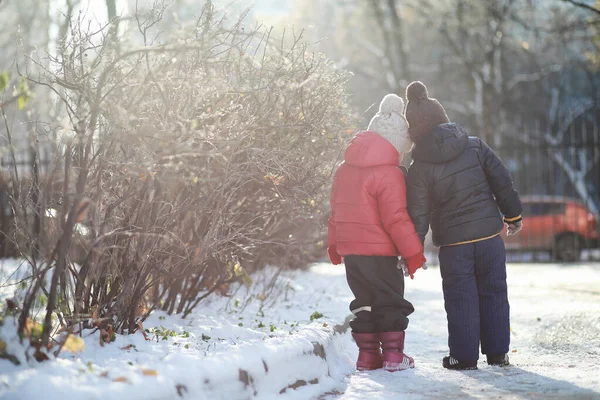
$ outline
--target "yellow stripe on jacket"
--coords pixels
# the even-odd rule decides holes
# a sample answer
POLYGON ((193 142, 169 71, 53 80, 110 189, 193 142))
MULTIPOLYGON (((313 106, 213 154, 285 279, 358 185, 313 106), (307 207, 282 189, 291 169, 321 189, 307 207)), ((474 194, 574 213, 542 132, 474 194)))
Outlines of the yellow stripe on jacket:
POLYGON ((468 241, 460 242, 447 245, 445 246, 456 246, 460 245, 473 243, 482 241, 490 239, 495 237, 499 235, 501 233, 498 233, 487 237, 476 239, 468 241))

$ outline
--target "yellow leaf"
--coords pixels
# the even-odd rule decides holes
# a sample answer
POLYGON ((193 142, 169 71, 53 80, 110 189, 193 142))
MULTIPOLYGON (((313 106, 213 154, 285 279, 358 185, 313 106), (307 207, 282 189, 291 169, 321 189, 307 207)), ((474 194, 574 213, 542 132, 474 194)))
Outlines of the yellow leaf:
POLYGON ((142 369, 141 371, 144 376, 158 376, 158 372, 156 370, 152 369, 142 369))
POLYGON ((240 276, 244 274, 244 270, 239 262, 238 262, 234 265, 233 269, 235 277, 236 276, 240 276))
POLYGON ((113 378, 113 382, 121 382, 125 383, 129 381, 123 376, 120 376, 118 377, 114 379, 113 378))
POLYGON ((233 266, 231 274, 230 272, 230 277, 234 276, 238 278, 241 278, 242 283, 247 287, 250 287, 252 284, 252 279, 238 261, 237 263, 233 266))
POLYGON ((6 343, 2 340, 0 340, 0 353, 4 352, 6 348, 6 343))
POLYGON ((63 349, 66 351, 73 353, 80 352, 84 350, 85 346, 84 340, 80 337, 72 334, 69 334, 64 344, 63 349))
POLYGON ((18 110, 23 110, 25 106, 27 100, 25 96, 20 96, 17 101, 17 106, 18 110))
POLYGON ((5 90, 8 85, 10 81, 10 72, 4 72, 0 73, 0 92, 2 92, 5 90))

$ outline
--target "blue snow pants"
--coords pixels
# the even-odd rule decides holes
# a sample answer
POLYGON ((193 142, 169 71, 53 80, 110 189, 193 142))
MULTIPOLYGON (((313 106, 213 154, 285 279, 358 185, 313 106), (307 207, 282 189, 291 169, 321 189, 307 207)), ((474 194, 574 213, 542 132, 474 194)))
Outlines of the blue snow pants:
POLYGON ((443 246, 439 253, 440 269, 443 282, 443 289, 448 325, 450 356, 461 361, 478 360, 480 341, 482 353, 488 355, 508 353, 510 340, 509 306, 507 294, 506 271, 506 254, 503 240, 499 235, 489 239, 473 243, 451 246, 443 246))

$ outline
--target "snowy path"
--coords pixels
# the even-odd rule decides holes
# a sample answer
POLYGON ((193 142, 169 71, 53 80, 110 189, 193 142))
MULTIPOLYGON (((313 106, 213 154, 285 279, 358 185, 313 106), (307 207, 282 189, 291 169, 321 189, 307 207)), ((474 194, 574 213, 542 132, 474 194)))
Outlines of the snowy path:
POLYGON ((406 352, 415 358, 416 370, 390 374, 384 371, 351 374, 345 377, 339 389, 320 399, 426 399, 459 398, 545 399, 552 398, 587 399, 600 399, 600 265, 562 267, 551 265, 511 265, 509 269, 509 298, 511 305, 511 366, 507 368, 491 368, 480 358, 479 371, 455 372, 444 370, 441 366, 441 358, 447 354, 446 322, 441 291, 441 281, 438 268, 418 272, 415 280, 407 283, 407 298, 415 304, 416 311, 412 316, 407 336, 406 352))
MULTIPOLYGON (((407 282, 407 297, 416 306, 407 333, 406 352, 416 360, 416 369, 391 374, 384 371, 358 373, 353 369, 357 350, 349 332, 334 335, 332 327, 344 323, 352 296, 346 284, 344 268, 320 263, 307 271, 284 272, 276 285, 269 285, 275 269, 253 277, 255 284, 249 294, 242 286, 229 297, 214 297, 186 319, 155 312, 144 324, 153 340, 146 342, 141 334, 118 336, 114 343, 99 347, 98 333, 85 335, 85 351, 77 354, 64 353, 56 360, 36 365, 15 366, 0 358, 0 398, 14 400, 41 398, 49 400, 125 398, 129 400, 274 399, 280 400, 427 399, 465 398, 470 399, 600 399, 600 264, 562 267, 553 265, 510 265, 509 270, 509 291, 512 319, 511 368, 489 368, 481 359, 478 371, 452 372, 441 368, 441 359, 447 352, 446 322, 438 267, 418 272, 416 280, 407 282), (314 353, 315 343, 323 343, 322 353, 314 353)), ((13 274, 15 263, 0 264, 0 300, 11 295, 20 274, 13 274)))

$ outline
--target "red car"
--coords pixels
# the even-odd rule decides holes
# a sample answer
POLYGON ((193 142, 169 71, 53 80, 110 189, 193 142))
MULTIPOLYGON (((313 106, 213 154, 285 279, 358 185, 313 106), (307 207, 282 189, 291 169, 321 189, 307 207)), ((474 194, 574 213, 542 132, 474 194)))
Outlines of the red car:
POLYGON ((521 198, 523 205, 523 230, 518 234, 510 237, 506 237, 506 230, 502 231, 507 250, 534 251, 546 251, 551 253, 553 260, 570 262, 577 261, 581 258, 581 250, 595 248, 599 246, 597 219, 582 202, 564 197, 538 196, 525 196, 521 198))

